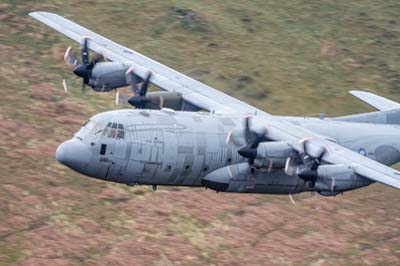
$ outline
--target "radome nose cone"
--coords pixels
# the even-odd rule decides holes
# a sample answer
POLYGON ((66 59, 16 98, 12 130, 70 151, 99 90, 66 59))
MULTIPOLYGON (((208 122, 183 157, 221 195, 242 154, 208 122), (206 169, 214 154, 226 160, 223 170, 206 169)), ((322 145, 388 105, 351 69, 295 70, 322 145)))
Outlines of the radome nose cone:
POLYGON ((56 159, 61 163, 78 172, 83 173, 87 167, 92 155, 90 149, 86 144, 79 140, 74 138, 63 143, 57 148, 56 153, 56 159))

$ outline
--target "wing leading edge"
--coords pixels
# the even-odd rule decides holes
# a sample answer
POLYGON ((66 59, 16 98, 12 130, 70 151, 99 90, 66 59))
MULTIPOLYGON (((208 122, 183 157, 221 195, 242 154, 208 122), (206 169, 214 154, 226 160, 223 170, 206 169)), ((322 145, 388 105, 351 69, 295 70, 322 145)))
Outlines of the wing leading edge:
POLYGON ((269 137, 274 140, 281 140, 293 143, 293 148, 301 152, 301 148, 297 145, 302 139, 307 138, 320 145, 324 145, 328 150, 327 154, 323 157, 323 161, 332 164, 348 164, 352 166, 354 171, 359 175, 395 188, 400 189, 400 172, 393 169, 329 141, 316 133, 282 120, 239 100, 223 93, 174 70, 139 53, 116 43, 101 36, 69 20, 53 13, 43 12, 31 12, 31 16, 80 44, 84 36, 90 37, 89 48, 113 61, 124 62, 134 67, 136 74, 144 78, 148 70, 152 72, 151 83, 164 90, 178 92, 182 93, 184 99, 195 106, 199 107, 203 109, 223 114, 257 114, 256 116, 262 124, 267 125, 269 137))

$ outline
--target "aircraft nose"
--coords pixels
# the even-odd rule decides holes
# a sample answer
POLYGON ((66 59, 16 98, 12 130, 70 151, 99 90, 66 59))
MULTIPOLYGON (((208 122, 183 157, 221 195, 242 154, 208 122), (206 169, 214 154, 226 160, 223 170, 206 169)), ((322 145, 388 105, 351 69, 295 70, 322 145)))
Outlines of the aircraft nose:
POLYGON ((80 173, 84 173, 84 172, 88 165, 91 158, 92 154, 88 146, 80 140, 74 138, 63 143, 57 148, 56 153, 56 158, 59 162, 80 173))

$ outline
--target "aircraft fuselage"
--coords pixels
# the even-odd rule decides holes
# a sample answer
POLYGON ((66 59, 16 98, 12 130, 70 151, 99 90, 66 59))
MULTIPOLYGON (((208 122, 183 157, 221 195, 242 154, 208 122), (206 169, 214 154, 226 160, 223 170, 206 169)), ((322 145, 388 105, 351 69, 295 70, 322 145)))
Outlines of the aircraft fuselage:
MULTIPOLYGON (((315 188, 296 175, 290 176, 286 174, 282 165, 273 165, 266 169, 248 169, 247 159, 238 154, 238 144, 228 140, 233 130, 243 129, 243 117, 239 117, 206 113, 177 112, 170 110, 118 110, 99 114, 90 119, 70 140, 60 145, 56 154, 58 160, 69 167, 82 174, 99 179, 132 185, 138 184, 151 185, 191 186, 196 187, 203 186, 202 179, 219 169, 230 166, 227 170, 239 173, 234 177, 226 175, 227 183, 222 191, 233 192, 289 194, 315 190, 315 188)), ((390 165, 400 160, 400 144, 397 137, 400 132, 400 128, 396 126, 365 124, 313 119, 287 119, 292 122, 319 133, 340 144, 381 162, 390 165)), ((349 178, 332 180, 320 180, 327 183, 325 194, 332 195, 371 184, 371 180, 358 176, 349 178)))

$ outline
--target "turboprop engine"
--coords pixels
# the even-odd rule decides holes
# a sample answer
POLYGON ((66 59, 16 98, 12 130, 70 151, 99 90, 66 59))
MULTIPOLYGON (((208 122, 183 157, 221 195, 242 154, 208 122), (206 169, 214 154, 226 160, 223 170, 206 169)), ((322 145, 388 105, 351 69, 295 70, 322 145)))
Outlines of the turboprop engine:
POLYGON ((343 164, 338 164, 334 165, 321 165, 315 170, 303 170, 297 175, 304 180, 315 180, 315 190, 319 192, 325 192, 344 191, 352 189, 359 177, 355 173, 351 166, 343 164))
MULTIPOLYGON (((87 84, 94 90, 100 92, 105 92, 122 87, 127 86, 128 84, 125 74, 129 68, 126 64, 117 62, 104 62, 105 59, 101 56, 90 57, 89 52, 89 40, 86 36, 81 44, 80 61, 73 51, 71 47, 68 48, 64 56, 64 61, 73 67, 73 73, 82 79, 83 90, 87 84)), ((67 91, 66 83, 64 83, 64 89, 67 91)), ((141 79, 136 81, 141 82, 141 79)))
POLYGON ((124 87, 128 85, 125 75, 128 68, 125 64, 117 62, 100 62, 95 64, 89 76, 88 85, 96 91, 105 92, 119 88, 124 87))
POLYGON ((257 148, 253 148, 245 146, 238 150, 239 154, 247 158, 255 158, 252 165, 257 168, 267 168, 269 171, 273 168, 279 168, 281 169, 285 167, 286 161, 287 159, 293 151, 292 147, 289 143, 285 142, 269 142, 263 142, 259 144, 257 148))
POLYGON ((249 165, 258 169, 262 168, 267 169, 270 171, 274 168, 284 168, 288 157, 293 153, 293 148, 290 143, 283 141, 274 141, 268 137, 268 132, 266 128, 262 127, 256 127, 252 128, 250 125, 251 116, 246 116, 244 122, 244 128, 238 128, 233 130, 228 134, 227 143, 231 141, 237 146, 239 146, 237 152, 243 157, 247 158, 249 165))
POLYGON ((130 68, 124 75, 126 80, 130 85, 133 96, 129 96, 121 95, 117 92, 116 99, 116 103, 119 104, 125 103, 133 106, 138 109, 156 109, 169 108, 175 110, 181 110, 183 103, 183 98, 181 93, 175 92, 168 92, 164 91, 154 92, 149 92, 148 94, 148 89, 152 75, 151 71, 143 70, 145 69, 140 70, 145 72, 145 77, 142 81, 135 73, 134 69, 130 68), (142 83, 140 87, 138 85, 141 81, 142 83))

